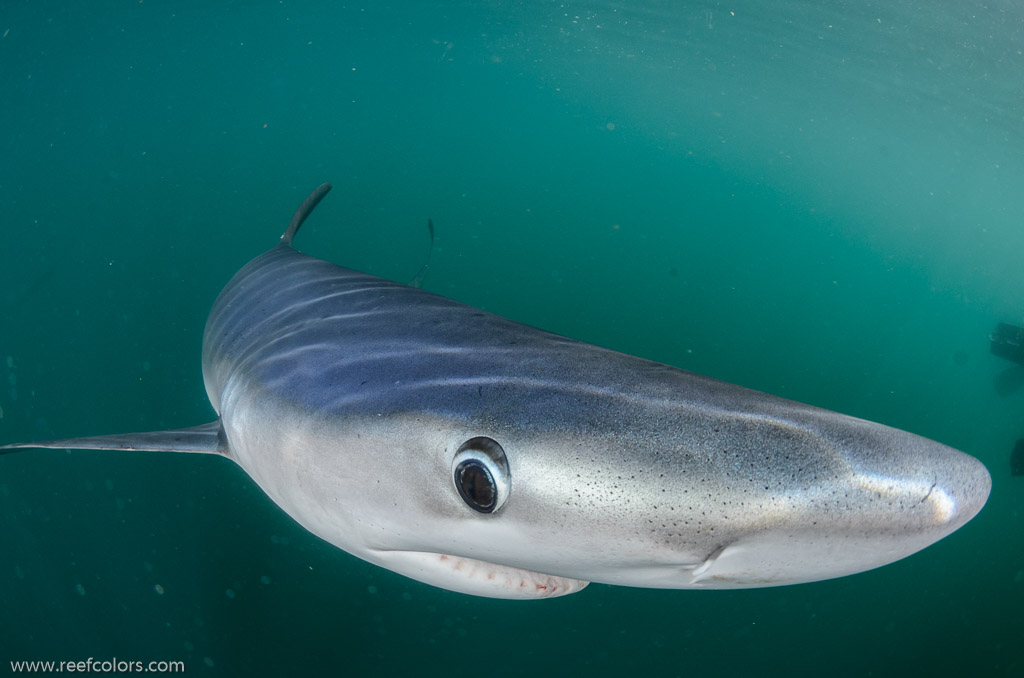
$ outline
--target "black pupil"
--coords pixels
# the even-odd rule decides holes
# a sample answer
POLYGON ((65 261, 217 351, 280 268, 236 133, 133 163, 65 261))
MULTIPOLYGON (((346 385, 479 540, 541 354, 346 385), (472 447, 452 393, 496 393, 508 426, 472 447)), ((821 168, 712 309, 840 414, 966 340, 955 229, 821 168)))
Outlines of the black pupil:
POLYGON ((488 513, 494 511, 497 495, 496 488, 492 475, 484 465, 478 460, 467 460, 460 463, 456 469, 457 487, 460 494, 470 507, 480 512, 488 513))

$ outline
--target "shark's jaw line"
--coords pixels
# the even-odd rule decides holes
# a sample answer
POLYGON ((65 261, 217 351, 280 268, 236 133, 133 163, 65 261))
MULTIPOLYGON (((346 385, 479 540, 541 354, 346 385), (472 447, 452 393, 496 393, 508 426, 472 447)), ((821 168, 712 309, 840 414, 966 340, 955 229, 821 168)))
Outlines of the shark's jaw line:
POLYGON ((422 582, 450 590, 473 595, 509 599, 532 599, 556 597, 577 592, 587 586, 589 582, 546 574, 471 558, 421 551, 378 550, 363 556, 383 566, 422 582))

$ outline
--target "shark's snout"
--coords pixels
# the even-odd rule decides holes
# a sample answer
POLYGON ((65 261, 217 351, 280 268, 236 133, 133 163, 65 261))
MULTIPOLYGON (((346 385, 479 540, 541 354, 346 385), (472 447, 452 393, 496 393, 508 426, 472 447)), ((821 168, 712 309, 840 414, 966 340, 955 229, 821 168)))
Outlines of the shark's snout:
POLYGON ((949 535, 973 518, 984 506, 991 488, 991 478, 983 463, 952 448, 898 430, 857 421, 857 445, 836 448, 848 469, 822 485, 803 488, 791 493, 786 508, 761 529, 739 536, 710 553, 707 559, 690 573, 692 586, 713 588, 808 582, 856 573, 900 560, 949 535))
POLYGON ((855 487, 873 498, 895 514, 894 529, 923 530, 936 529, 948 534, 972 518, 983 506, 990 492, 991 480, 986 468, 976 459, 947 448, 939 463, 929 469, 916 469, 904 476, 883 473, 857 472, 853 478, 855 487))
POLYGON ((985 466, 978 460, 957 450, 913 434, 863 421, 862 426, 866 431, 846 453, 850 461, 851 481, 854 491, 862 495, 867 519, 878 515, 879 531, 887 523, 890 531, 939 533, 936 539, 951 533, 972 518, 984 506, 991 488, 991 478, 985 466))

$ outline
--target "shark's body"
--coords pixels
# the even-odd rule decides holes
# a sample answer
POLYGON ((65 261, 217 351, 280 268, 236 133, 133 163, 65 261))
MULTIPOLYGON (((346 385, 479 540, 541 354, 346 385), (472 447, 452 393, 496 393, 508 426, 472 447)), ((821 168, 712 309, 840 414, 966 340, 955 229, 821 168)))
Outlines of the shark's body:
POLYGON ((207 393, 220 418, 214 423, 188 430, 65 440, 14 446, 152 449, 220 453, 239 463, 280 507, 313 533, 359 557, 440 587, 492 597, 533 598, 574 592, 590 581, 665 588, 733 588, 797 583, 850 574, 900 559, 951 533, 980 511, 991 489, 988 473, 978 461, 956 450, 902 431, 797 403, 537 330, 430 293, 339 267, 295 251, 290 239, 329 188, 325 184, 301 206, 280 245, 251 261, 232 278, 213 305, 204 336, 202 364, 207 393))

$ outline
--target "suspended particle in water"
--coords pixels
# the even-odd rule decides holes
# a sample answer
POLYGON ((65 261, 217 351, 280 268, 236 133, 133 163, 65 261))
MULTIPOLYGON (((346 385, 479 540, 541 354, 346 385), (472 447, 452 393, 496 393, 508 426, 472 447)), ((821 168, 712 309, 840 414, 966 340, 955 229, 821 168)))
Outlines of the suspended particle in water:
POLYGON ((75 589, 77 593, 81 596, 85 596, 87 594, 83 585, 79 583, 75 585, 75 589))
POLYGON ((154 590, 157 595, 163 595, 164 593, 164 589, 161 584, 158 584, 154 585, 154 590))
POLYGON ((236 596, 235 590, 229 588, 225 590, 225 595, 230 599, 234 599, 236 596))

